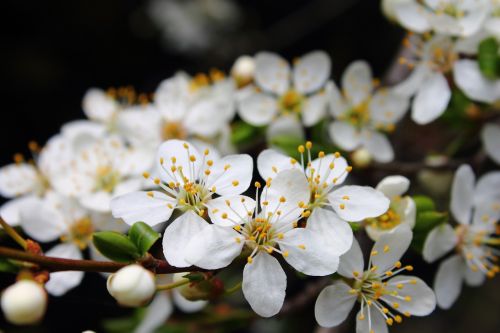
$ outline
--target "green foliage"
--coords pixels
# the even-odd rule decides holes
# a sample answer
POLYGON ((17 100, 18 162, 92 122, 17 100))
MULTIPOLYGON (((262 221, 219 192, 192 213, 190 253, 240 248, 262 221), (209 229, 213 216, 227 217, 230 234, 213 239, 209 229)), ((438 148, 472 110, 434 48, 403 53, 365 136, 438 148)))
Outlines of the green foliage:
POLYGON ((19 268, 7 259, 5 258, 0 258, 0 272, 11 273, 17 273, 19 272, 19 268))
POLYGON ((128 234, 128 238, 133 242, 140 253, 142 255, 146 254, 153 245, 161 236, 160 234, 153 230, 150 226, 143 222, 137 222, 130 229, 128 234))
POLYGON ((414 235, 413 236, 412 247, 419 252, 421 252, 423 248, 423 245, 428 234, 433 228, 448 221, 448 213, 436 211, 436 207, 434 202, 431 198, 424 196, 415 196, 413 198, 415 202, 417 211, 416 217, 416 221, 415 226, 413 230, 414 235))
POLYGON ((478 49, 478 61, 479 67, 481 71, 484 76, 490 79, 494 79, 498 77, 500 68, 500 60, 498 55, 498 51, 499 47, 498 43, 494 37, 490 37, 480 42, 478 49))
POLYGON ((242 121, 234 123, 232 127, 231 136, 231 142, 236 145, 239 146, 245 145, 254 142, 256 138, 264 134, 264 127, 257 127, 246 123, 242 121))
POLYGON ((141 253, 137 247, 128 237, 117 232, 109 231, 101 231, 93 234, 93 242, 94 244, 101 254, 114 261, 127 263, 132 262, 141 257, 141 253))

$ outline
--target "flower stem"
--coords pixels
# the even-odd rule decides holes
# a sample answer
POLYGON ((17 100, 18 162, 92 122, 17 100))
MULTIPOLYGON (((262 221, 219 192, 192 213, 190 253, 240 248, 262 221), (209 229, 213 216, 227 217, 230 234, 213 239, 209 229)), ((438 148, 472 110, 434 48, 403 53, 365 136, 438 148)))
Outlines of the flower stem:
MULTIPOLYGON (((114 272, 126 266, 128 264, 104 261, 84 260, 68 259, 52 257, 30 253, 0 246, 0 257, 2 257, 37 264, 46 269, 52 272, 63 271, 75 271, 98 272, 114 272)), ((202 269, 195 267, 179 268, 171 266, 167 261, 155 259, 155 272, 158 274, 165 274, 181 272, 203 271, 202 269)))
POLYGON ((173 283, 162 285, 158 285, 156 289, 158 290, 156 291, 162 291, 169 290, 185 285, 190 283, 190 280, 188 279, 183 279, 181 280, 173 283))
POLYGON ((237 291, 241 288, 242 284, 242 281, 241 281, 234 286, 230 288, 225 290, 225 294, 228 295, 233 293, 237 291))
POLYGON ((1 218, 0 219, 0 224, 8 235, 25 250, 27 249, 27 243, 25 239, 11 226, 1 218))

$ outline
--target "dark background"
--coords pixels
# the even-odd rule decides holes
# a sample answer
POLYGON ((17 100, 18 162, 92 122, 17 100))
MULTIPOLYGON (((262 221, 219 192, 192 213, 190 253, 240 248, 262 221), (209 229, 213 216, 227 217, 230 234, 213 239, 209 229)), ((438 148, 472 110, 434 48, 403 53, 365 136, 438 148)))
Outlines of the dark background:
MULTIPOLYGON (((181 69, 194 73, 215 67, 228 71, 238 54, 252 54, 263 49, 277 52, 290 59, 315 49, 323 49, 331 55, 333 63, 333 78, 338 79, 346 66, 353 60, 365 59, 371 63, 377 76, 381 76, 394 58, 404 31, 388 22, 381 13, 378 0, 248 1, 234 1, 240 6, 240 14, 234 27, 226 30, 211 48, 180 53, 162 43, 161 33, 146 14, 147 1, 119 0, 22 1, 16 0, 3 0, 0 5, 1 44, 0 55, 1 104, 0 165, 10 163, 15 152, 27 153, 27 141, 34 140, 44 143, 65 122, 82 117, 81 98, 88 88, 94 86, 103 88, 133 85, 138 91, 152 92, 160 81, 181 69)), ((96 274, 87 274, 83 284, 62 298, 52 299, 43 325, 32 328, 15 329, 0 322, 4 332, 80 332, 85 329, 100 331, 99 323, 102 318, 126 314, 130 311, 116 308, 114 301, 106 293, 104 280, 96 274)), ((475 289, 468 288, 451 311, 437 311, 432 316, 420 319, 414 318, 390 330, 396 332, 497 332, 500 322, 498 317, 500 297, 494 281, 475 289)), ((294 329, 298 332, 311 331, 314 326, 311 312, 297 317, 304 322, 294 329)), ((417 263, 427 275, 426 280, 431 283, 436 268, 417 263)), ((1 274, 2 286, 12 282, 11 277, 1 274)), ((347 331, 354 331, 351 320, 351 326, 347 331)))

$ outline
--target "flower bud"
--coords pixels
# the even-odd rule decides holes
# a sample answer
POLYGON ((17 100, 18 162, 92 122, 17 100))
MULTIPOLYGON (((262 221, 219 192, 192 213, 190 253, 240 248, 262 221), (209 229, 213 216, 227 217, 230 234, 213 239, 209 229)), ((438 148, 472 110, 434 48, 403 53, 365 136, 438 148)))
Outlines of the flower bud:
POLYGON ((235 62, 231 70, 231 75, 236 81, 238 86, 241 87, 246 85, 252 81, 254 76, 255 68, 255 62, 252 56, 245 55, 241 55, 235 62))
POLYGON ((154 274, 141 266, 134 264, 123 268, 108 277, 107 286, 108 291, 121 305, 126 306, 135 307, 144 305, 149 302, 154 295, 156 290, 155 278, 154 274))
POLYGON ((1 297, 1 306, 7 320, 12 323, 18 325, 24 325, 33 324, 41 320, 45 313, 47 304, 47 295, 43 287, 35 281, 29 280, 21 280, 5 289, 1 297))
POLYGON ((367 167, 371 164, 372 160, 372 157, 369 151, 363 148, 361 148, 354 151, 351 156, 351 159, 355 167, 359 168, 363 168, 367 167))
MULTIPOLYGON (((215 277, 209 276, 205 276, 202 280, 198 281, 194 281, 191 283, 178 288, 178 290, 182 296, 186 299, 190 301, 194 301, 207 300, 214 299, 221 295, 224 291, 224 286, 223 281, 215 277)), ((186 273, 175 273, 174 276, 174 282, 178 282, 187 279, 183 277, 186 273)))

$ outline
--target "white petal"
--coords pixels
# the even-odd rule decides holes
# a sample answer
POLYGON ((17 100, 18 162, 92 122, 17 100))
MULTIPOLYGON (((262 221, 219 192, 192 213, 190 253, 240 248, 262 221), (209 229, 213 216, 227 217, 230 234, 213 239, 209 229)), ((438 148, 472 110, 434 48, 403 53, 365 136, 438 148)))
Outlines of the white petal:
POLYGON ((401 82, 397 84, 391 88, 393 92, 409 98, 416 94, 419 89, 423 83, 426 79, 431 73, 429 69, 426 65, 417 65, 409 75, 408 77, 401 82))
POLYGON ((320 184, 325 183, 329 185, 333 184, 338 185, 342 184, 349 174, 346 170, 347 170, 348 164, 345 158, 341 156, 337 158, 334 154, 328 154, 321 158, 317 158, 311 162, 311 168, 306 169, 306 174, 310 174, 310 169, 314 169, 314 177, 319 176, 320 184))
POLYGON ((263 317, 270 317, 278 313, 284 303, 286 284, 287 278, 277 259, 266 253, 259 253, 253 258, 253 262, 245 265, 243 276, 243 281, 242 288, 244 296, 252 308, 254 312, 263 317))
MULTIPOLYGON (((45 286, 48 293, 54 296, 61 296, 71 289, 79 285, 83 279, 85 273, 81 271, 67 271, 63 272, 50 273, 50 279, 45 286)), ((81 252, 73 243, 63 243, 56 246, 46 252, 47 256, 69 259, 83 259, 81 252)))
POLYGON ((136 333, 150 333, 155 331, 159 327, 166 322, 172 313, 174 309, 171 301, 167 293, 161 292, 155 296, 153 300, 146 309, 146 312, 143 318, 133 332, 136 333))
POLYGON ((316 300, 314 312, 316 320, 321 327, 333 327, 339 325, 346 319, 356 302, 357 296, 349 293, 351 287, 342 281, 337 281, 323 289, 316 300))
POLYGON ((208 301, 202 301, 204 300, 196 301, 190 301, 183 297, 181 293, 180 293, 178 289, 174 289, 172 292, 173 299, 175 304, 179 309, 185 313, 192 313, 197 312, 204 308, 208 303, 208 301))
POLYGON ((458 238, 456 234, 454 229, 448 224, 444 224, 436 227, 430 231, 424 243, 423 252, 423 256, 424 260, 430 263, 435 261, 443 256, 454 248, 458 242, 458 238))
POLYGON ((402 119, 409 107, 409 100, 408 98, 397 94, 391 90, 379 90, 372 98, 369 105, 370 115, 374 124, 393 124, 402 119))
POLYGON ((327 53, 323 51, 313 51, 303 56, 294 64, 293 77, 294 88, 299 92, 303 94, 308 94, 318 90, 324 86, 330 75, 331 69, 331 60, 327 53))
POLYGON ((343 121, 335 121, 330 124, 328 129, 330 137, 336 145, 337 145, 342 149, 347 151, 351 151, 355 149, 360 145, 361 139, 360 133, 355 127, 348 123, 343 121))
POLYGON ((20 223, 24 231, 31 237, 36 240, 43 242, 47 242, 55 240, 68 232, 68 227, 65 222, 65 218, 61 211, 50 205, 47 202, 37 198, 32 197, 31 199, 25 201, 23 205, 23 209, 20 213, 20 223))
POLYGON ((373 88, 372 75, 371 69, 368 63, 364 61, 355 61, 350 64, 344 72, 341 81, 344 95, 352 106, 356 106, 365 101, 370 97, 373 88))
POLYGON ((385 163, 392 161, 394 158, 394 152, 391 144, 386 135, 375 131, 365 129, 362 132, 361 139, 362 145, 366 148, 376 162, 385 163))
POLYGON ((105 191, 100 191, 84 195, 80 198, 80 202, 82 206, 90 210, 103 213, 110 212, 111 193, 105 191))
POLYGON ((170 217, 177 204, 177 201, 171 197, 157 191, 148 192, 142 191, 140 192, 134 192, 119 196, 115 198, 111 201, 110 207, 114 217, 123 219, 127 224, 131 225, 137 222, 141 221, 151 226, 167 221, 170 217))
POLYGON ((150 145, 155 147, 161 142, 163 120, 160 113, 157 109, 147 108, 141 108, 129 108, 118 113, 117 116, 116 124, 118 132, 123 134, 131 143, 133 146, 142 147, 145 145, 150 145))
POLYGON ((187 141, 177 140, 168 140, 160 145, 156 157, 155 163, 160 176, 161 180, 166 183, 172 182, 177 183, 184 184, 184 181, 180 175, 180 168, 187 180, 195 181, 200 169, 202 161, 202 157, 195 147, 187 141), (176 167, 177 171, 174 173, 171 172, 172 166, 176 167), (193 163, 190 158, 195 158, 193 163))
POLYGON ((187 75, 180 73, 171 78, 162 81, 155 92, 154 99, 155 104, 163 116, 166 121, 173 122, 180 122, 184 118, 187 111, 190 100, 189 91, 189 83, 187 75))
POLYGON ((422 6, 415 1, 399 1, 394 6, 394 12, 398 22, 407 29, 418 33, 422 33, 428 31, 431 27, 429 23, 427 18, 426 11, 422 6))
POLYGON ((434 289, 436 296, 437 303, 441 309, 449 309, 459 296, 462 288, 462 282, 464 278, 464 273, 466 268, 462 258, 458 255, 455 255, 442 262, 438 269, 434 283, 434 289))
POLYGON ((373 306, 366 306, 366 302, 364 308, 357 313, 356 318, 356 333, 369 333, 373 332, 378 333, 388 333, 388 328, 384 317, 381 312, 377 307, 373 306), (359 320, 362 313, 365 319, 359 320))
POLYGON ((370 217, 376 217, 384 213, 389 207, 390 201, 380 192, 370 187, 366 186, 348 185, 335 190, 331 193, 328 196, 329 201, 336 213, 344 220, 352 222, 360 221, 370 217))
POLYGON ((219 109, 217 104, 212 100, 202 100, 191 106, 187 115, 183 120, 183 123, 189 132, 198 135, 206 137, 212 137, 219 133, 226 122, 224 113, 219 109))
POLYGON ((187 246, 192 238, 200 232, 207 224, 207 222, 191 210, 189 210, 173 221, 165 230, 163 238, 163 250, 165 257, 170 264, 177 267, 187 267, 192 265, 185 260, 187 246))
POLYGON ((490 158, 500 165, 500 126, 495 124, 486 124, 483 128, 481 132, 481 137, 483 142, 484 148, 490 158))
POLYGON ((267 211, 272 212, 276 211, 276 210, 279 205, 279 210, 282 212, 281 217, 276 215, 275 218, 279 218, 280 221, 287 220, 291 221, 298 217, 302 213, 302 209, 298 206, 300 202, 306 203, 309 201, 310 193, 308 182, 303 172, 296 169, 282 171, 273 179, 269 188, 266 185, 261 194, 261 207, 264 207, 263 202, 268 201, 267 211), (285 202, 280 202, 281 197, 285 197, 285 202))
POLYGON ((372 250, 371 255, 372 266, 377 266, 377 273, 381 274, 392 268, 396 262, 398 262, 410 245, 413 235, 411 229, 406 225, 401 224, 390 232, 382 235, 375 243, 372 250))
POLYGON ((472 100, 487 103, 492 103, 500 98, 500 89, 497 81, 487 79, 480 71, 477 61, 466 59, 455 61, 453 68, 453 77, 456 84, 464 93, 468 97, 472 100))
POLYGON ((82 103, 82 107, 85 114, 89 119, 106 123, 110 121, 118 108, 118 103, 110 96, 104 91, 100 89, 96 88, 89 88, 86 92, 83 98, 82 103))
POLYGON ((244 239, 240 234, 230 227, 225 227, 212 224, 206 224, 202 230, 191 238, 185 249, 185 260, 193 265, 206 269, 219 269, 227 266, 241 253, 244 243, 244 239))
POLYGON ((270 148, 277 149, 280 148, 273 145, 273 138, 281 136, 286 136, 294 138, 298 140, 305 140, 305 131, 303 126, 299 118, 294 114, 287 114, 285 115, 281 115, 273 120, 269 125, 266 131, 266 139, 270 144, 270 148))
POLYGON ((256 203, 252 198, 241 195, 237 195, 235 196, 225 196, 207 201, 206 206, 212 223, 222 226, 234 226, 248 221, 251 215, 254 212, 256 203))
POLYGON ((290 67, 287 61, 275 53, 265 52, 260 52, 255 55, 255 73, 254 78, 257 84, 266 91, 276 93, 274 94, 280 95, 288 90, 290 82, 290 67))
POLYGON ((22 163, 20 164, 11 164, 0 168, 0 195, 7 198, 12 198, 21 195, 29 193, 35 190, 38 182, 37 172, 34 166, 26 163, 22 163))
POLYGON ((333 81, 329 81, 326 85, 325 91, 328 97, 329 104, 330 110, 331 115, 336 118, 340 117, 347 111, 348 107, 345 100, 337 86, 333 81))
POLYGON ((215 162, 212 168, 210 168, 211 173, 207 178, 206 184, 209 189, 215 186, 215 192, 220 195, 237 195, 247 190, 252 179, 253 173, 253 160, 248 154, 240 154, 236 155, 228 155, 215 162))
POLYGON ((267 149, 262 151, 259 155, 257 159, 257 166, 260 176, 265 180, 275 178, 279 172, 285 170, 299 168, 300 166, 298 162, 294 159, 279 152, 273 149, 267 149), (291 162, 294 161, 294 163, 291 162))
POLYGON ((390 295, 382 296, 382 300, 391 305, 398 302, 399 306, 397 309, 400 313, 405 313, 407 312, 415 316, 425 316, 433 312, 436 306, 436 298, 433 291, 424 281, 417 277, 404 275, 398 275, 387 281, 388 285, 388 290, 397 291, 399 296, 404 297, 409 296, 411 300, 407 301, 390 295), (396 287, 399 283, 404 287, 400 289, 396 287), (408 281, 416 282, 414 283, 408 283, 408 281))
POLYGON ((377 190, 382 192, 385 196, 391 199, 397 196, 401 196, 408 191, 410 184, 409 179, 403 176, 397 175, 392 176, 388 176, 381 180, 378 184, 376 188, 377 190))
POLYGON ((308 127, 313 126, 319 122, 326 114, 327 102, 327 97, 325 93, 318 93, 307 98, 304 102, 302 113, 302 120, 305 126, 308 127))
POLYGON ((359 245, 358 241, 353 237, 351 248, 344 254, 340 258, 340 262, 338 270, 338 273, 343 276, 349 278, 354 278, 358 274, 362 274, 364 270, 364 263, 363 254, 359 245))
POLYGON ((451 190, 451 199, 450 208, 454 218, 461 224, 468 224, 471 222, 472 204, 473 206, 475 177, 474 173, 469 165, 463 165, 456 171, 451 190))
POLYGON ((277 100, 273 97, 267 95, 263 93, 254 92, 247 97, 238 102, 238 113, 243 120, 248 123, 255 126, 259 126, 268 125, 277 114, 278 111, 277 106, 277 100))
POLYGON ((467 37, 471 36, 479 31, 482 27, 485 19, 488 14, 487 6, 483 6, 483 8, 476 8, 476 10, 471 10, 468 14, 461 18, 457 19, 458 24, 460 28, 460 36, 467 37))
POLYGON ((349 224, 342 220, 333 212, 329 210, 321 208, 316 208, 308 219, 306 229, 310 230, 320 236, 323 241, 323 247, 333 255, 341 255, 347 252, 351 247, 353 239, 353 234, 352 229, 349 224))
POLYGON ((425 80, 418 91, 413 101, 412 108, 412 119, 418 124, 423 125, 431 122, 438 118, 445 110, 451 98, 451 90, 445 77, 440 73, 434 73, 425 80))
POLYGON ((486 278, 486 275, 482 272, 480 270, 476 271, 471 270, 469 266, 464 270, 464 274, 465 282, 468 286, 475 287, 477 287, 483 284, 486 278))
POLYGON ((106 127, 102 124, 97 123, 92 121, 82 120, 75 120, 77 121, 72 121, 65 124, 61 127, 61 133, 66 140, 68 141, 72 148, 78 151, 85 148, 90 144, 95 143, 95 141, 100 139, 104 137, 106 133, 106 127))
POLYGON ((401 199, 400 207, 401 211, 400 214, 402 217, 402 223, 407 223, 410 227, 412 229, 414 228, 416 221, 416 216, 417 210, 415 201, 409 196, 406 196, 401 199))
POLYGON ((307 275, 318 276, 323 276, 332 274, 337 271, 339 263, 339 254, 335 255, 331 250, 324 246, 323 241, 319 234, 309 229, 301 228, 295 228, 284 234, 283 240, 278 240, 278 244, 283 252, 287 251, 288 255, 283 257, 287 262, 298 271, 307 275))
POLYGON ((21 216, 21 211, 25 210, 25 205, 29 205, 29 203, 34 197, 30 195, 26 195, 28 196, 24 196, 10 200, 6 202, 0 206, 0 214, 1 218, 12 226, 16 226, 20 224, 21 216))

